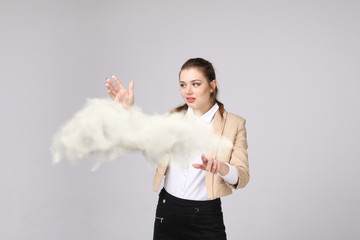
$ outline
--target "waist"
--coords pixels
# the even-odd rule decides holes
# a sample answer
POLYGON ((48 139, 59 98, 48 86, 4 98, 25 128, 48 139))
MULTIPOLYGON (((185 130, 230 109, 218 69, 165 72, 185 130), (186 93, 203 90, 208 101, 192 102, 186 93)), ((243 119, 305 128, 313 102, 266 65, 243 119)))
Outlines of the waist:
POLYGON ((159 196, 158 205, 164 205, 164 203, 166 203, 165 205, 169 207, 182 208, 186 209, 190 208, 191 209, 196 208, 200 208, 204 210, 214 210, 221 209, 221 202, 220 198, 208 200, 202 201, 204 200, 194 200, 182 199, 174 196, 169 193, 163 188, 160 192, 159 196))

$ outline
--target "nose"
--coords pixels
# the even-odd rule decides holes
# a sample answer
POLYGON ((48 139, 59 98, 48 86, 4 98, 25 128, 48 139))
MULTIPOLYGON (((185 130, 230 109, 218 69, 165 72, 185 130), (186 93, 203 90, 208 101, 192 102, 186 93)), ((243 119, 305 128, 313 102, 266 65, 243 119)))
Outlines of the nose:
POLYGON ((192 93, 192 89, 191 85, 190 85, 186 87, 185 92, 187 95, 193 94, 192 93))

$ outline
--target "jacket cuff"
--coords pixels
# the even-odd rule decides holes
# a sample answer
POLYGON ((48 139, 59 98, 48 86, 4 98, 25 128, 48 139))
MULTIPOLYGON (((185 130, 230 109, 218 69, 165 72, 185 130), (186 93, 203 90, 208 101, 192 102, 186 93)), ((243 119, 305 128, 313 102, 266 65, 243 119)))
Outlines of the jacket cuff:
POLYGON ((236 168, 228 163, 225 162, 225 164, 229 166, 229 172, 224 176, 223 176, 219 173, 218 173, 220 177, 221 177, 228 183, 232 185, 236 185, 238 181, 238 172, 236 168))

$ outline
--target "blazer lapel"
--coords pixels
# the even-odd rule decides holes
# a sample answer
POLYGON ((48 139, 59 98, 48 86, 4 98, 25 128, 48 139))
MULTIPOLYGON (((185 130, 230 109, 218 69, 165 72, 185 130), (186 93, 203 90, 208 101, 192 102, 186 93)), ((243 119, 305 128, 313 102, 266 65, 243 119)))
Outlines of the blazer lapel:
MULTIPOLYGON (((224 110, 223 117, 221 117, 219 110, 218 110, 215 115, 212 124, 212 131, 213 135, 220 138, 222 136, 227 116, 227 112, 225 111, 224 110)), ((211 151, 208 149, 207 148, 206 155, 206 156, 215 158, 217 153, 217 149, 216 148, 215 152, 211 151)))
MULTIPOLYGON (((212 134, 218 138, 219 138, 219 141, 223 133, 224 128, 227 116, 227 112, 225 110, 223 114, 223 119, 221 116, 219 110, 218 110, 215 115, 212 124, 212 134)), ((214 187, 213 189, 214 181, 214 174, 209 171, 206 171, 205 174, 206 186, 206 190, 208 198, 214 198, 214 187)), ((206 157, 212 157, 216 159, 217 155, 218 149, 215 149, 214 152, 207 148, 206 153, 206 157)))
POLYGON ((220 135, 221 137, 224 127, 226 121, 227 113, 225 110, 223 114, 223 119, 221 116, 219 111, 217 111, 214 117, 212 125, 213 131, 213 133, 216 135, 220 135))

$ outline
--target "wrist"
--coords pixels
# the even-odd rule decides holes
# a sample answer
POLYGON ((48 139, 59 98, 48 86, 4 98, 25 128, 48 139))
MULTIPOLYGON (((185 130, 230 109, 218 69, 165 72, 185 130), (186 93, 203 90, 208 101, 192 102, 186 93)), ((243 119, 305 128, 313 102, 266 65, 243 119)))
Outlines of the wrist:
POLYGON ((222 177, 223 176, 227 175, 230 170, 230 167, 226 164, 222 162, 221 163, 219 171, 219 173, 222 177))

